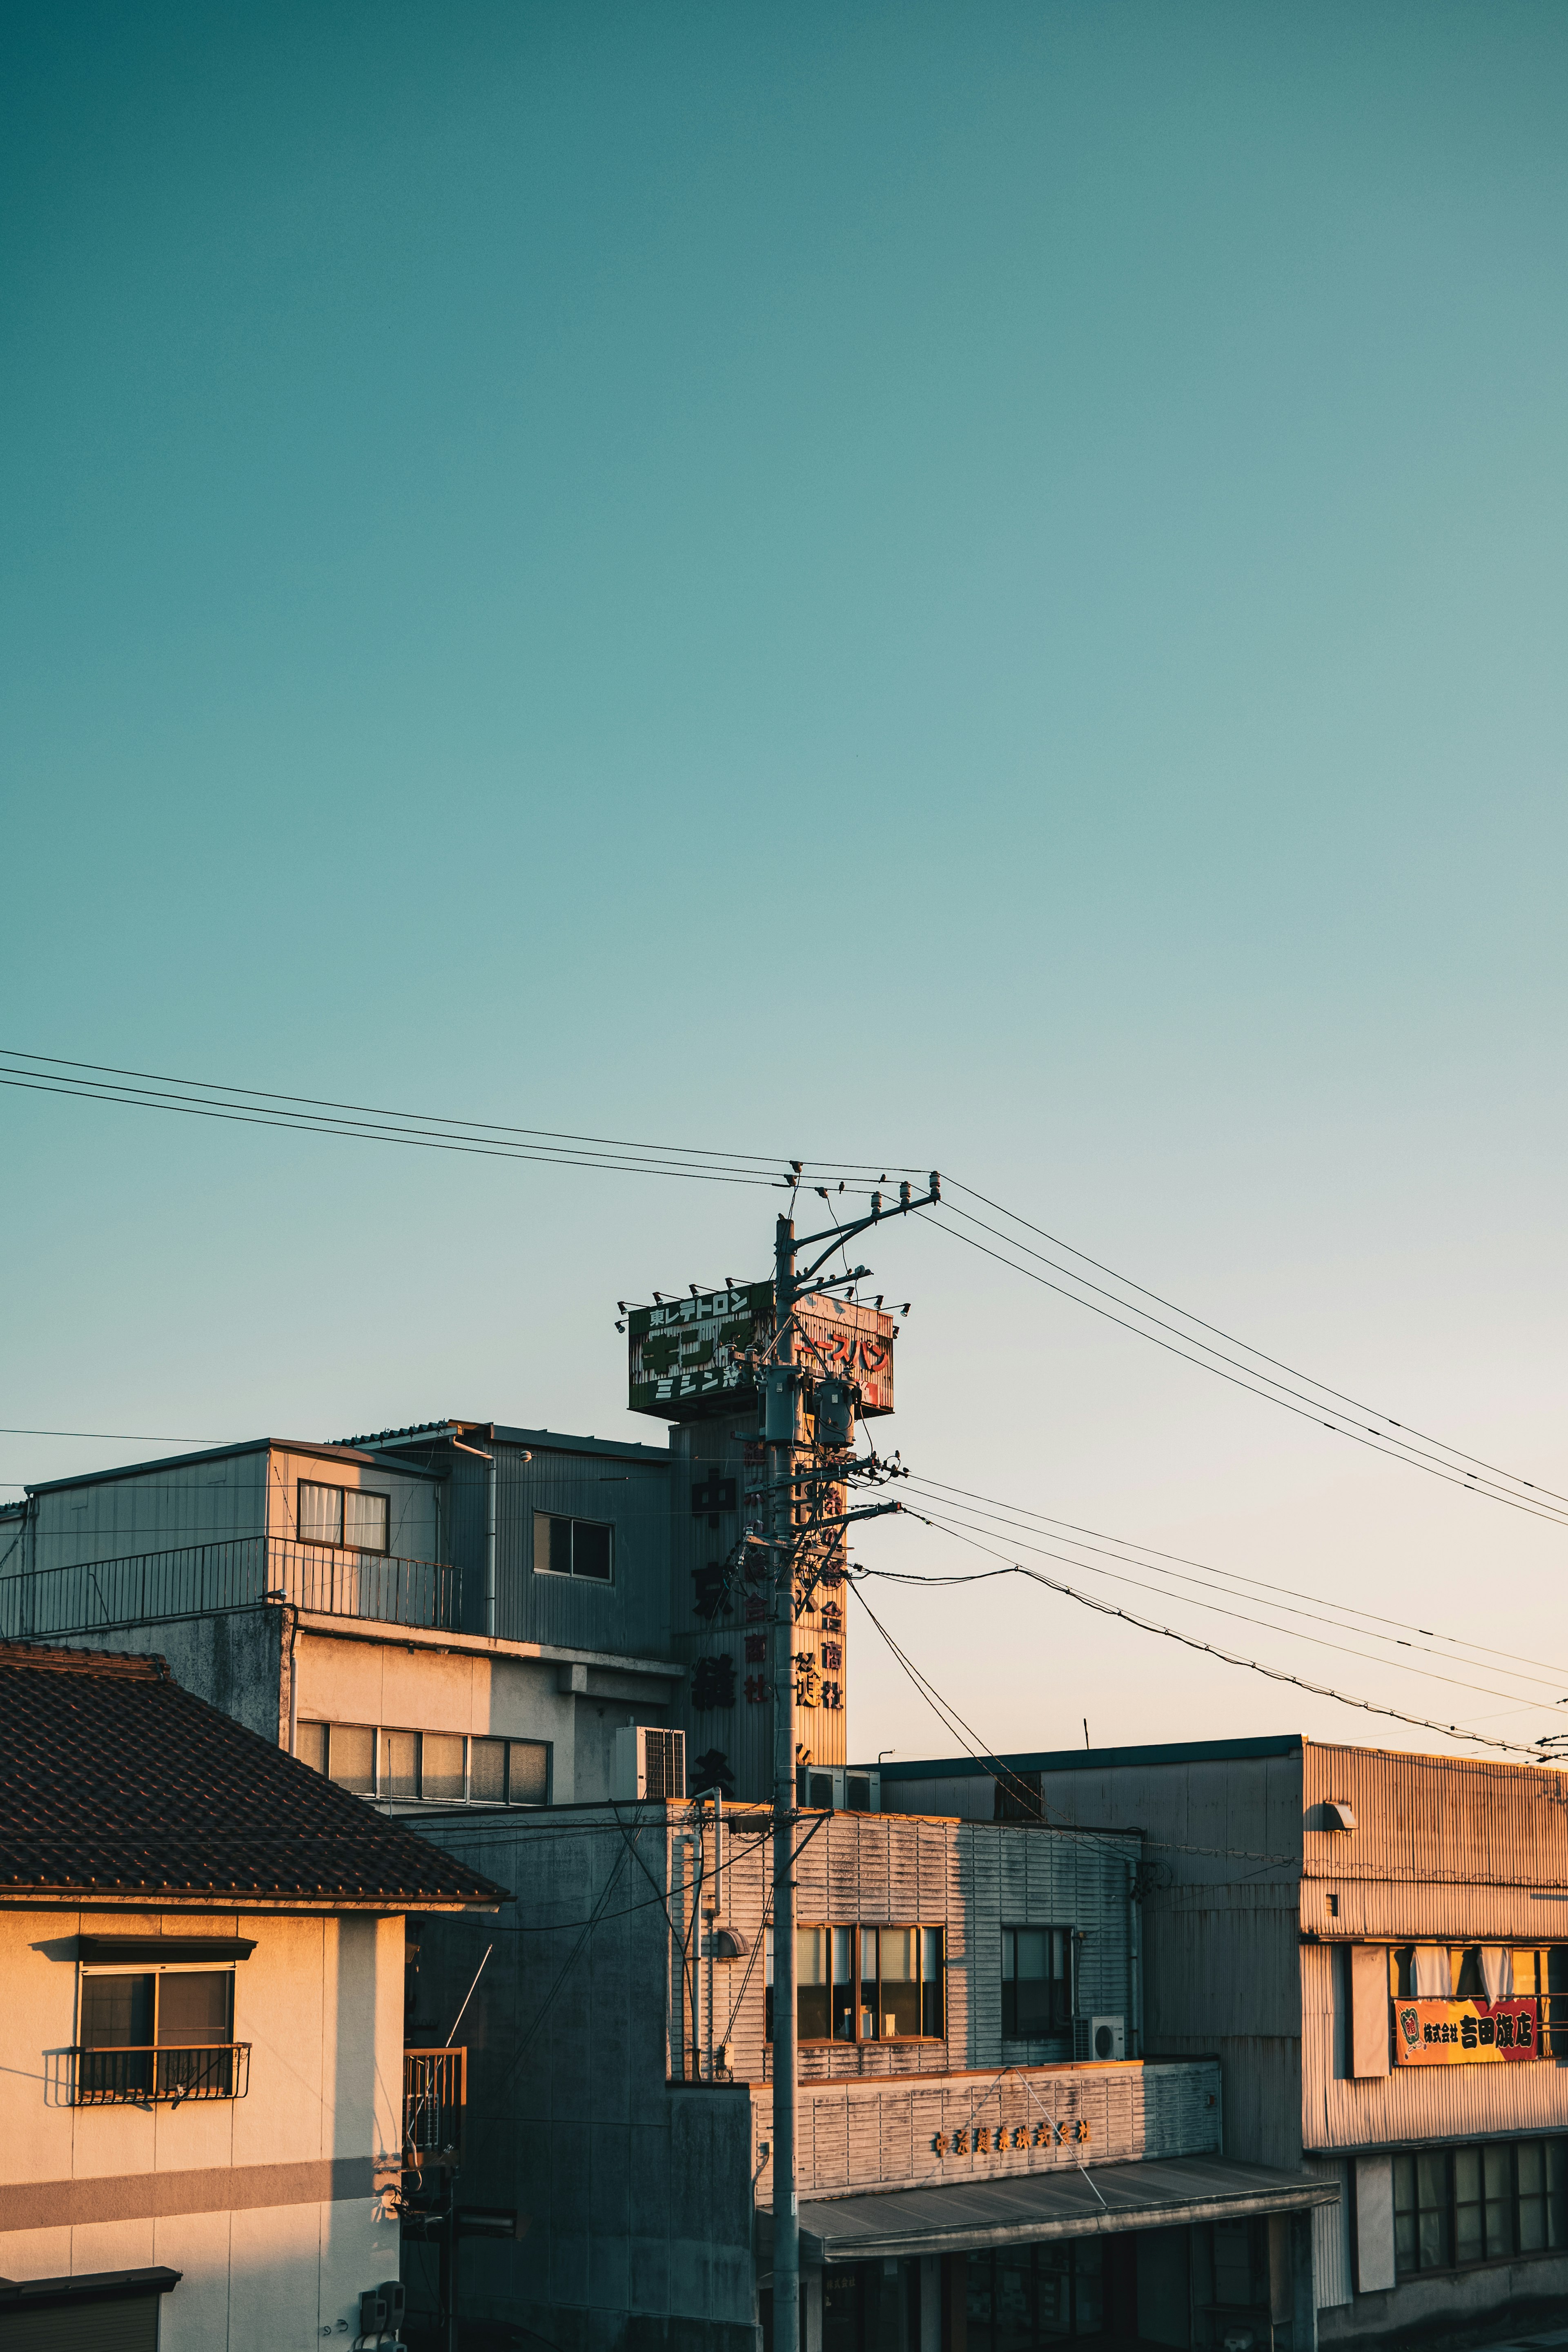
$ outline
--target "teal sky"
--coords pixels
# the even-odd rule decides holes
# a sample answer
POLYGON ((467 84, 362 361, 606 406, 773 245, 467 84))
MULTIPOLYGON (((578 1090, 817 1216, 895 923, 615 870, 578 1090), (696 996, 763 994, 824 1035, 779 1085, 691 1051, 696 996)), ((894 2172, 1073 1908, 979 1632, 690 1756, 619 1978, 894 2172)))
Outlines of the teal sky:
MULTIPOLYGON (((1259 1344, 1540 1479, 1568 1486, 1563 1219, 1568 500, 1568 16, 1557 6, 423 7, 10 9, 0 71, 0 986, 7 1043, 105 1063, 561 1128, 947 1167, 1259 1344)), ((763 1266, 768 1198, 474 1165, 4 1094, 0 1420, 50 1428, 322 1435, 448 1412, 627 1434, 614 1298, 763 1266)), ((945 1244, 914 1233, 885 1237, 878 1272, 912 1297, 897 1440, 932 1472, 1110 1529, 1566 1660, 1562 1533, 1465 1500, 1258 1407, 945 1244)), ((910 1647, 997 1745, 1258 1730, 1370 1727, 1047 1599, 889 1597, 910 1647)), ((861 1643, 852 1739, 926 1753, 948 1744, 861 1643)), ((142 1450, 0 1438, 0 1475, 33 1479, 142 1450)), ((1398 1701, 1397 1675, 1300 1652, 1302 1671, 1398 1701)), ((896 1527, 865 1555, 934 1567, 952 1556, 929 1532, 896 1527)))

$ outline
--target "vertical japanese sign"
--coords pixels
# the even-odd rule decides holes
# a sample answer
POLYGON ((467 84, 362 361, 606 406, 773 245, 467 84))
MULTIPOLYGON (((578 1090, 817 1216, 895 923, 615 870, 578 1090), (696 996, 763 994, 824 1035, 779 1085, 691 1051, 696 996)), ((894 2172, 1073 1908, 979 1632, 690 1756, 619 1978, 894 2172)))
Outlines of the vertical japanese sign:
POLYGON ((1394 2001, 1396 2063, 1409 2065, 1531 2060, 1539 2051, 1539 2004, 1535 1999, 1509 1998, 1491 2002, 1482 2000, 1410 1999, 1394 2001))

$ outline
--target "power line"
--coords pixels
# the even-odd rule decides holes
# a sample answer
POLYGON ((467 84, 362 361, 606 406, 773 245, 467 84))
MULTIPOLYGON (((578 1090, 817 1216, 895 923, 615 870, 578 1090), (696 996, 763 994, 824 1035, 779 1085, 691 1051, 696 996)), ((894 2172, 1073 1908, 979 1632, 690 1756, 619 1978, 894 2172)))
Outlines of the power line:
MULTIPOLYGON (((1021 1519, 1067 1530, 1071 1537, 1095 1538, 1126 1554, 1139 1555, 1138 1565, 1170 1560, 1180 1567, 1202 1570, 1241 1584, 1255 1586, 1266 1592, 1280 1591, 1298 1599, 1319 1599, 1322 1596, 1179 1555, 1035 1510, 1030 1507, 991 1496, 921 1474, 911 1474, 915 1488, 934 1490, 944 1496, 958 1496, 973 1504, 989 1504, 1021 1519)), ((1526 1665, 1546 1664, 1550 1662, 1503 1651, 1405 1621, 1355 1608, 1352 1604, 1335 1602, 1331 1605, 1346 1617, 1367 1619, 1371 1623, 1394 1626, 1480 1654, 1526 1665)), ((1557 1673, 1568 1675, 1568 1667, 1558 1667, 1557 1673)))
POLYGON ((1052 1590, 1097 1612, 1157 1634, 1219 1660, 1348 1706, 1510 1754, 1535 1758, 1535 1748, 1483 1737, 1457 1724, 1415 1717, 1401 1710, 1354 1696, 1227 1651, 1167 1626, 1155 1623, 1017 1562, 954 1528, 943 1531, 1005 1563, 1002 1569, 963 1575, 929 1576, 889 1570, 861 1570, 858 1574, 906 1585, 948 1586, 989 1580, 1002 1575, 1016 1574, 1052 1590))
MULTIPOLYGON (((1193 1352, 1062 1286, 952 1225, 938 1222, 931 1229, 975 1250, 1013 1271, 1218 1378, 1299 1417, 1314 1423, 1366 1448, 1462 1488, 1555 1525, 1568 1526, 1568 1508, 1560 1509, 1551 1501, 1527 1502, 1489 1479, 1478 1479, 1473 1473, 1444 1468, 1436 1461, 1395 1442, 1385 1443, 1345 1424, 1343 1419, 1325 1420, 1323 1409, 1290 1402, 1289 1398, 1193 1352)), ((1538 1496, 1549 1497, 1552 1490, 1533 1488, 1538 1496)))
MULTIPOLYGON (((1316 1635, 1300 1633, 1268 1620, 1260 1620, 1244 1611, 1226 1608, 1217 1603, 1191 1600, 1187 1595, 1175 1595, 1189 1605, 1209 1613, 1215 1613, 1285 1635, 1287 1639, 1323 1646, 1384 1668, 1391 1667, 1479 1695, 1511 1699, 1520 1698, 1520 1692, 1509 1693, 1400 1661, 1388 1660, 1316 1635)), ((1131 1585, 1142 1591, 1159 1591, 1159 1588, 1142 1582, 1139 1579, 1079 1560, 1040 1545, 1026 1545, 1022 1547, 1079 1569, 1131 1585)), ((961 1534, 965 1523, 924 1515, 905 1505, 908 1514, 946 1533, 961 1534)), ((974 1532, 992 1534, 991 1528, 973 1530, 972 1521, 968 1527, 974 1532)), ((1544 1685, 1555 1689, 1555 1684, 1544 1685)))
MULTIPOLYGON (((783 1155, 721 1151, 706 1147, 651 1144, 332 1101, 79 1062, 0 1047, 0 1085, 73 1098, 287 1129, 542 1164, 773 1188, 796 1181, 794 1162, 783 1155)), ((869 1180, 873 1164, 823 1160, 800 1163, 812 1179, 869 1180)))
MULTIPOLYGON (((1485 1459, 1470 1454, 1394 1417, 1303 1372, 1164 1297, 1084 1252, 965 1184, 949 1180, 950 1190, 962 1191, 1015 1223, 1021 1225, 1109 1276, 1125 1289, 1133 1290, 1181 1318, 1183 1321, 1210 1332, 1255 1359, 1289 1375, 1291 1379, 1359 1412, 1364 1412, 1405 1435, 1436 1446, 1457 1460, 1469 1462, 1535 1494, 1552 1495, 1555 1500, 1568 1504, 1568 1496, 1556 1493, 1485 1459)), ((1042 1263, 1056 1264, 1039 1253, 1027 1251, 1027 1244, 1014 1244, 1027 1254, 1040 1257, 1042 1263)), ((1068 1273, 1069 1279, 1082 1280, 1067 1269, 1058 1269, 1068 1273)))
MULTIPOLYGON (((1287 1615, 1297 1616, 1396 1646, 1445 1659, 1446 1663, 1473 1665, 1476 1660, 1463 1656, 1452 1657, 1447 1651, 1429 1647, 1427 1642, 1410 1638, 1410 1633, 1428 1630, 1410 1628, 1409 1633, 1384 1633, 1374 1630, 1379 1625, 1397 1624, 1402 1622, 1331 1603, 1327 1612, 1293 1606, 1290 1601, 1271 1599, 1274 1593, 1295 1590, 1273 1585, 1263 1580, 1237 1575, 1235 1571, 1215 1570, 1203 1576, 1188 1572, 1188 1569, 1162 1566, 1160 1559, 1149 1559, 1140 1556, 1141 1548, 1128 1545, 1119 1549, 1106 1549, 1120 1540, 1107 1538, 1102 1545, 1078 1541, 1069 1551, 1055 1550, 1041 1543, 1025 1543, 1024 1549, 1038 1550, 1044 1555, 1103 1576, 1115 1572, 1078 1556, 1084 1551, 1099 1552, 1122 1568, 1132 1567, 1231 1598, 1252 1598, 1254 1591, 1263 1596, 1259 1605, 1268 1605, 1287 1615), (1254 1589, 1238 1595, 1228 1583, 1210 1581, 1210 1578, 1229 1578, 1236 1583, 1254 1589), (1370 1620, 1368 1626, 1352 1622, 1358 1618, 1370 1620)), ((934 1492, 942 1508, 965 1512, 964 1524, 972 1526, 976 1518, 984 1521, 995 1520, 1002 1529, 1016 1536, 1022 1534, 1038 1535, 1039 1530, 1012 1514, 1010 1506, 987 1510, 978 1502, 956 1505, 947 1499, 950 1493, 961 1490, 946 1489, 916 1475, 910 1481, 916 1493, 927 1495, 934 1492)), ((1463 1647, 1480 1651, 1484 1657, 1501 1661, 1512 1659, 1514 1664, 1498 1666, 1513 1679, 1536 1682, 1557 1692, 1568 1672, 1568 1667, 1542 1673, 1536 1669, 1551 1666, 1551 1662, 1464 1643, 1463 1647)), ((1455 1637, 1433 1634, 1429 1638, 1459 1646, 1455 1637)), ((1405 1665, 1404 1661, 1386 1661, 1410 1672, 1426 1671, 1405 1665)), ((1190 1569, 1205 1564, 1190 1563, 1190 1569)), ((1297 1600, 1310 1597, 1297 1594, 1297 1600)))

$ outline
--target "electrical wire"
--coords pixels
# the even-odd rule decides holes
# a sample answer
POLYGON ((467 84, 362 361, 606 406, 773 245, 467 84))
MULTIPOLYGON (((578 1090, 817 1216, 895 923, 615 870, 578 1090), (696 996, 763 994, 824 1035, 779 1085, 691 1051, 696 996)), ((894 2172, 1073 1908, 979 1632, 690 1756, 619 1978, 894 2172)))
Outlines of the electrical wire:
MULTIPOLYGON (((991 1496, 916 1472, 910 1478, 915 1490, 932 1490, 943 1496, 959 1496, 971 1503, 994 1505, 997 1513, 1008 1513, 1017 1519, 1063 1529, 1075 1538, 1094 1538, 1125 1554, 1138 1555, 1138 1564, 1169 1561, 1180 1567, 1200 1570, 1267 1592, 1281 1591, 1298 1599, 1322 1599, 1319 1595, 1179 1555, 1035 1510, 1030 1507, 991 1496)), ((1342 1615, 1418 1633, 1480 1654, 1531 1666, 1550 1662, 1500 1650, 1390 1616, 1355 1608, 1352 1603, 1332 1603, 1342 1615)), ((1558 1675, 1568 1675, 1568 1667, 1555 1667, 1558 1675)))
MULTIPOLYGON (((772 1188, 790 1185, 795 1162, 781 1155, 719 1151, 707 1147, 650 1144, 345 1103, 38 1055, 17 1049, 0 1048, 0 1085, 79 1099, 306 1132, 530 1162, 772 1188)), ((811 1177, 868 1179, 873 1162, 824 1161, 801 1162, 811 1177)))
MULTIPOLYGON (((1153 1591, 1163 1590, 1121 1572, 1131 1567, 1163 1576, 1173 1581, 1195 1585, 1202 1591, 1219 1592, 1228 1600, 1246 1599, 1279 1610, 1281 1613, 1328 1625, 1335 1629, 1443 1659, 1447 1664, 1476 1667, 1478 1661, 1430 1647, 1427 1643, 1367 1628, 1335 1614, 1293 1606, 1289 1601, 1269 1600, 1266 1587, 1261 1601, 1250 1591, 1237 1594, 1228 1585, 1112 1551, 1103 1555, 1118 1563, 1116 1568, 1104 1567, 1099 1560, 1081 1558, 1080 1552, 1103 1550, 1102 1547, 1082 1544, 1070 1550, 1057 1549, 1048 1544, 1022 1540, 1021 1548, 1092 1574, 1134 1584, 1141 1590, 1153 1591)), ((954 1523, 975 1532, 995 1534, 999 1529, 984 1523, 998 1520, 1000 1531, 1020 1539, 1026 1533, 1037 1534, 1037 1530, 1022 1528, 1016 1520, 996 1512, 953 1505, 941 1498, 941 1507, 965 1514, 954 1523)), ((1563 1673, 1542 1674, 1534 1669, 1547 1661, 1521 1662, 1513 1665, 1495 1665, 1489 1670, 1501 1672, 1516 1681, 1536 1684, 1554 1693, 1553 1704, 1568 1703, 1563 1693, 1563 1673)), ((1372 1662, 1446 1682, 1457 1679, 1402 1660, 1385 1659, 1357 1650, 1350 1654, 1372 1662)), ((1272 1621, 1246 1617, 1246 1622, 1261 1624, 1296 1639, 1317 1642, 1321 1645, 1337 1648, 1342 1644, 1321 1642, 1321 1637, 1299 1633, 1292 1627, 1273 1624, 1272 1621)), ((1242 1614, 1195 1599, 1184 1592, 1172 1596, 1221 1614, 1242 1614)), ((1462 1682, 1458 1686, 1483 1691, 1485 1695, 1507 1697, 1516 1696, 1462 1682)), ((917 1478, 911 1482, 916 1493, 922 1493, 921 1482, 917 1478)), ((950 1522, 937 1518, 933 1523, 946 1527, 950 1522)), ((1510 1654, 1491 1653, 1492 1657, 1502 1658, 1510 1654)), ((1245 1580, 1255 1585, 1258 1580, 1245 1580)))
POLYGON ((1020 1576, 1055 1591, 1103 1616, 1116 1619, 1226 1663, 1347 1706, 1510 1754, 1536 1758, 1535 1748, 1469 1732, 1458 1724, 1417 1717, 1402 1710, 1350 1695, 1252 1659, 1243 1657, 1168 1626, 1157 1624, 1007 1558, 991 1546, 950 1527, 942 1531, 1005 1563, 1001 1570, 937 1576, 892 1570, 861 1569, 858 1574, 900 1584, 942 1587, 979 1582, 1009 1574, 1020 1576))
MULTIPOLYGON (((1560 1525, 1568 1525, 1568 1496, 1492 1465, 1369 1407, 1354 1403, 1354 1411, 1370 1413, 1384 1427, 1351 1427, 1339 1402, 1354 1402, 1306 1374, 1290 1374, 1301 1385, 1294 1389, 1258 1366, 1279 1361, 1238 1340, 1228 1342, 1258 1359, 1258 1363, 1242 1363, 1190 1331, 1171 1324, 1053 1260, 976 1217, 949 1199, 942 1206, 1022 1254, 1048 1265, 1079 1287, 1067 1288, 940 1220, 934 1227, 1054 1293, 1214 1375, 1294 1414, 1313 1421, 1335 1433, 1473 1492, 1560 1525), (1119 1315, 1080 1294, 1087 1289, 1124 1310, 1119 1315), (1162 1330, 1173 1335, 1163 1340, 1155 1335, 1162 1330), (1335 1419, 1324 1419, 1325 1412, 1334 1412, 1335 1419), (1321 1399, 1340 1401, 1324 1405, 1321 1399), (1316 1388, 1317 1397, 1304 1392, 1316 1388)), ((1218 1329, 1194 1316, 1184 1318, 1205 1329, 1218 1329)), ((971 1191, 949 1178, 950 1190, 971 1191)), ((1142 1286, 1127 1282, 1125 1287, 1139 1289, 1142 1286)))

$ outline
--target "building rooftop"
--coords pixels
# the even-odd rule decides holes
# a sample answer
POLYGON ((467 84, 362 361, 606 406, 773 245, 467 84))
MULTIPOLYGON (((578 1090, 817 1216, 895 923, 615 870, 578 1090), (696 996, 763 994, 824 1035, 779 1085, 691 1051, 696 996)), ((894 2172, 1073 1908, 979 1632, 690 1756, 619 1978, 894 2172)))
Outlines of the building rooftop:
POLYGON ((489 1882, 180 1687, 161 1657, 0 1642, 0 1780, 7 1797, 0 1821, 0 1902, 67 1902, 86 1906, 402 1911, 493 1906, 509 1897, 489 1882))
POLYGON ((1006 1754, 983 1759, 964 1755, 936 1759, 889 1761, 879 1767, 883 1782, 986 1776, 994 1777, 996 1764, 1016 1772, 1059 1771, 1285 1757, 1300 1752, 1304 1743, 1300 1734, 1216 1740, 1006 1754))

